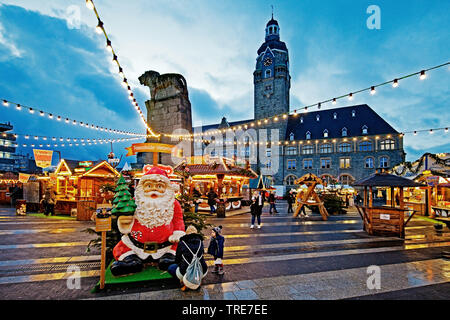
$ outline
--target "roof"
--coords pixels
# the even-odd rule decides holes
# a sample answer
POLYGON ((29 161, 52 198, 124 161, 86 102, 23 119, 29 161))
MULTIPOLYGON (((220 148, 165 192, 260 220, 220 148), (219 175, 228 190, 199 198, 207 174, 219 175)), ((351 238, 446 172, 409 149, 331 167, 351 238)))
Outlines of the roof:
POLYGON ((270 25, 277 25, 278 27, 278 23, 277 20, 273 19, 273 16, 266 25, 266 27, 270 25))
POLYGON ((222 174, 230 176, 239 176, 252 178, 256 178, 257 174, 253 170, 249 168, 245 168, 226 163, 223 159, 222 161, 212 162, 214 163, 188 164, 184 161, 182 162, 174 168, 174 173, 179 174, 184 174, 186 171, 190 176, 201 175, 215 175, 222 174))
POLYGON ((324 138, 324 131, 328 129, 328 138, 342 138, 342 128, 347 128, 347 137, 357 136, 361 136, 363 126, 368 126, 368 135, 387 134, 394 134, 398 132, 382 118, 370 107, 366 104, 324 110, 304 113, 289 116, 285 139, 289 140, 290 133, 294 133, 294 140, 306 139, 306 133, 311 132, 311 139, 319 139, 324 138), (351 116, 353 111, 355 111, 355 117, 351 116), (337 119, 333 119, 336 112, 337 119), (319 115, 319 121, 316 120, 319 115), (303 117, 303 123, 300 121, 303 117))
POLYGON ((252 179, 249 180, 249 188, 252 189, 269 189, 271 188, 270 183, 270 179, 266 176, 262 176, 261 174, 258 178, 252 179))
POLYGON ((223 117, 221 123, 213 124, 200 127, 193 127, 194 133, 196 129, 197 130, 201 129, 204 133, 205 131, 218 129, 223 127, 220 125, 224 123, 224 120, 229 126, 233 126, 240 125, 254 121, 253 119, 237 121, 232 122, 228 122, 225 117, 223 117))
POLYGON ((376 173, 365 178, 359 180, 353 183, 353 186, 367 186, 371 187, 375 186, 380 187, 411 187, 426 186, 423 184, 417 183, 412 180, 394 175, 386 173, 376 173))
POLYGON ((286 44, 282 41, 275 39, 270 39, 272 40, 268 40, 263 43, 258 50, 257 53, 259 55, 266 50, 267 46, 268 47, 273 50, 274 49, 282 50, 284 51, 288 51, 286 44))

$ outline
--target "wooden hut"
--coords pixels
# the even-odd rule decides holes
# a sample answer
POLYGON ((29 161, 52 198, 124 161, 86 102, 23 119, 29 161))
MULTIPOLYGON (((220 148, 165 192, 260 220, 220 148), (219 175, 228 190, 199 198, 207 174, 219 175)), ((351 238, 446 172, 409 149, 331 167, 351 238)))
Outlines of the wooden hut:
POLYGON ((363 206, 355 206, 364 222, 364 230, 372 235, 398 236, 402 239, 405 235, 404 228, 413 216, 415 212, 405 221, 405 212, 409 210, 405 208, 403 187, 419 187, 423 185, 409 179, 382 172, 378 172, 370 176, 355 182, 352 186, 359 186, 364 188, 363 202, 363 206), (389 205, 381 206, 373 206, 373 187, 385 187, 390 194, 390 201, 389 205), (395 197, 395 189, 398 189, 398 197, 395 197))

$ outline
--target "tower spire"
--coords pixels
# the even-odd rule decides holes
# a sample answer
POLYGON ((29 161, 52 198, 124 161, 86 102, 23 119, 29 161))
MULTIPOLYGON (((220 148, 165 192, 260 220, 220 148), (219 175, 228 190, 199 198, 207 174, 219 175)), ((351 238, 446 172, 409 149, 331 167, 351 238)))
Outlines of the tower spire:
POLYGON ((273 18, 273 5, 271 5, 272 11, 272 20, 273 18))

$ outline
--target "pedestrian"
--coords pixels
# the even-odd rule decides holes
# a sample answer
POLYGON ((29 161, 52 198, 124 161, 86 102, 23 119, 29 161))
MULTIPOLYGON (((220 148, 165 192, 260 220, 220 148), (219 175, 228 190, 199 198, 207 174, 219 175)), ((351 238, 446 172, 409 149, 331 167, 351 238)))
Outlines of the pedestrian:
POLYGON ((256 190, 252 198, 252 206, 251 211, 252 217, 251 224, 250 228, 253 229, 254 228, 255 220, 256 219, 258 224, 257 227, 259 230, 261 227, 261 219, 262 209, 264 205, 264 197, 262 193, 263 192, 258 192, 256 190))
POLYGON ((358 192, 356 195, 355 201, 356 199, 356 204, 357 202, 360 206, 361 204, 363 199, 362 198, 358 192))
POLYGON ((199 204, 201 203, 201 194, 197 187, 195 187, 193 191, 193 195, 195 208, 195 213, 198 213, 199 204))
POLYGON ((303 190, 301 190, 298 195, 298 197, 300 200, 299 206, 301 206, 300 213, 300 217, 304 218, 310 216, 307 214, 305 209, 306 203, 303 203, 303 200, 304 194, 303 190))
POLYGON ((56 193, 50 188, 52 187, 47 187, 47 188, 43 196, 43 199, 40 201, 43 203, 44 207, 44 215, 46 216, 50 215, 50 216, 54 215, 54 210, 56 198, 56 193))
POLYGON ((278 212, 275 205, 276 197, 275 199, 275 194, 272 190, 269 195, 268 199, 270 206, 269 210, 269 214, 272 215, 272 213, 278 213, 278 212))
POLYGON ((353 207, 355 205, 354 200, 354 199, 353 195, 350 195, 349 198, 349 207, 353 207))
POLYGON ((222 231, 222 226, 218 226, 213 228, 211 234, 211 239, 208 248, 208 254, 212 255, 214 259, 214 268, 213 273, 217 273, 220 275, 224 275, 223 260, 222 262, 224 251, 224 237, 221 235, 222 231))
POLYGON ((185 291, 190 284, 183 281, 184 276, 188 267, 194 256, 198 257, 201 265, 203 274, 202 279, 206 276, 208 269, 207 265, 203 256, 204 250, 203 240, 203 236, 199 234, 197 229, 191 224, 186 230, 186 235, 180 238, 177 248, 176 252, 175 263, 170 265, 168 268, 168 273, 174 277, 179 279, 182 286, 180 290, 185 291))
POLYGON ((210 207, 211 213, 215 213, 216 211, 215 204, 216 206, 216 200, 218 196, 217 195, 213 189, 214 188, 211 188, 207 195, 208 199, 208 204, 210 207))
POLYGON ((295 201, 294 195, 293 194, 293 190, 291 189, 288 194, 287 196, 288 208, 288 213, 293 213, 293 208, 292 206, 295 201))
POLYGON ((16 203, 18 199, 23 199, 23 190, 20 186, 19 184, 16 184, 12 190, 11 194, 10 195, 11 201, 12 203, 12 207, 16 208, 16 203))

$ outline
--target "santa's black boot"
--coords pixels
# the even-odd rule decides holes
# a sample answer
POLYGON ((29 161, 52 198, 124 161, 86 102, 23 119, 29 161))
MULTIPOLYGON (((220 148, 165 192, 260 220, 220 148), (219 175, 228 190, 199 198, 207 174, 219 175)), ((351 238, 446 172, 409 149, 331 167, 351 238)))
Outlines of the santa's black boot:
POLYGON ((161 270, 167 271, 170 265, 175 263, 175 255, 171 253, 165 253, 159 260, 158 268, 161 270))
POLYGON ((135 273, 142 271, 143 267, 143 263, 141 259, 136 255, 131 255, 126 257, 121 261, 116 261, 112 264, 111 269, 111 273, 115 276, 119 276, 128 274, 135 273))

